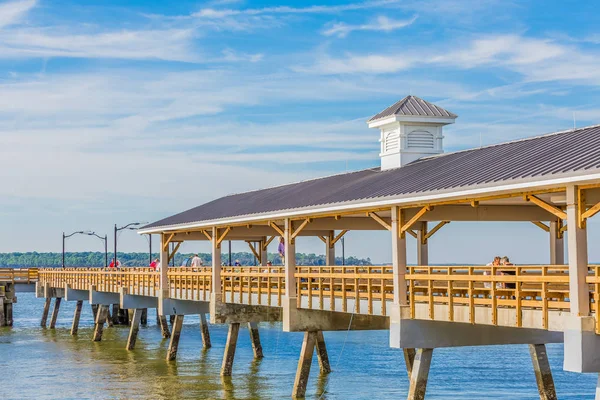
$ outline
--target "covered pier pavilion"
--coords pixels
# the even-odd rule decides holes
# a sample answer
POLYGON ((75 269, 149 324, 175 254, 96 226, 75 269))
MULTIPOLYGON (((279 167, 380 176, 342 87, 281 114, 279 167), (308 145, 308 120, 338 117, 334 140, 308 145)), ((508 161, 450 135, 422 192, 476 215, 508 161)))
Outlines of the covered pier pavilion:
MULTIPOLYGON (((128 271, 80 270, 40 271, 39 296, 85 299, 102 306, 117 301, 126 309, 158 308, 159 315, 175 315, 169 355, 175 356, 184 314, 210 314, 211 322, 230 324, 221 373, 230 376, 240 324, 249 324, 257 357, 262 355, 256 322, 282 320, 284 332, 305 331, 293 392, 294 397, 303 397, 315 348, 323 372, 330 371, 322 331, 390 329, 390 346, 404 351, 410 382, 408 399, 424 399, 431 357, 435 348, 484 345, 529 344, 541 400, 556 398, 544 344, 565 342, 564 370, 600 373, 600 325, 596 316, 600 287, 600 267, 588 263, 587 220, 600 211, 600 125, 451 153, 443 153, 443 126, 454 122, 457 115, 410 95, 369 120, 369 126, 380 130, 381 167, 223 197, 148 225, 138 233, 161 235, 161 265, 166 266, 183 241, 209 241, 212 249, 212 267, 193 268, 162 268, 159 273, 143 269, 128 271), (428 243, 432 235, 444 235, 443 226, 456 221, 512 221, 535 224, 548 234, 549 265, 489 266, 428 266, 428 243), (335 243, 347 233, 355 231, 388 231, 393 241, 390 266, 335 266, 335 243), (222 267, 221 246, 224 240, 250 242, 261 267, 222 267), (296 239, 307 235, 322 239, 328 266, 296 266, 295 253, 296 239), (267 246, 279 237, 285 239, 285 266, 267 266, 267 246), (407 235, 416 237, 418 265, 406 265, 407 235)), ((97 325, 105 323, 99 311, 97 325)))

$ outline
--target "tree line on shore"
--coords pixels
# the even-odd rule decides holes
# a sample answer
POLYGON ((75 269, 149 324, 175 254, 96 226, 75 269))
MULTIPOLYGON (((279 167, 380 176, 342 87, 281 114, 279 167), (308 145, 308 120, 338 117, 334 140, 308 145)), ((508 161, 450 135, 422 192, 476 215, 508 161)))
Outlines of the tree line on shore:
MULTIPOLYGON (((40 252, 13 252, 11 253, 0 253, 0 267, 20 268, 33 267, 60 267, 62 263, 62 253, 40 252)), ((105 263, 105 252, 66 252, 65 257, 65 267, 103 267, 105 263)), ((118 252, 118 258, 123 266, 138 267, 149 265, 150 257, 148 253, 125 253, 118 252)), ((312 253, 296 253, 296 265, 302 265, 313 266, 326 265, 325 256, 312 253)), ((232 265, 237 260, 242 265, 246 266, 257 265, 255 257, 251 252, 235 252, 231 254, 232 265)), ((350 256, 345 258, 345 265, 372 265, 370 258, 362 259, 350 256)), ((176 266, 186 265, 194 253, 177 253, 174 262, 176 266)), ((268 260, 275 265, 282 265, 279 254, 268 253, 268 260)), ((206 265, 211 265, 211 253, 197 253, 206 265)), ((222 263, 229 264, 229 254, 225 252, 222 255, 222 263)), ((336 265, 342 265, 343 261, 341 257, 336 257, 336 265)), ((108 260, 109 264, 113 256, 113 253, 108 253, 108 260)), ((159 258, 159 253, 151 255, 153 259, 159 258)))

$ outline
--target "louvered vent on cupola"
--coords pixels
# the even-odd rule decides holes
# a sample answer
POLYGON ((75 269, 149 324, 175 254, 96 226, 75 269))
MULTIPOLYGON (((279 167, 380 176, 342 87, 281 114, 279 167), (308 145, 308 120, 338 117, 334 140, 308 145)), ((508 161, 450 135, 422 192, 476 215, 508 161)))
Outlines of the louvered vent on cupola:
POLYGON ((381 129, 380 142, 381 170, 401 167, 423 157, 443 153, 443 139, 442 126, 453 123, 457 115, 415 96, 408 96, 373 117, 368 121, 369 127, 381 129))

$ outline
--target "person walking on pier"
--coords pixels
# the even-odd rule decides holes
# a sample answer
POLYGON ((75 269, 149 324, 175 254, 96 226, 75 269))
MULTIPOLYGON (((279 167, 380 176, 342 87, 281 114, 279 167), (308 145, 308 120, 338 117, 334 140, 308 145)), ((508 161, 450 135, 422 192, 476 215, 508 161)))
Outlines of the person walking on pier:
POLYGON ((284 263, 285 265, 285 247, 284 238, 282 237, 280 237, 278 248, 278 252, 281 259, 282 266, 284 263))
POLYGON ((203 266, 203 262, 201 258, 200 258, 198 254, 195 254, 191 260, 191 267, 201 267, 203 266))
POLYGON ((159 258, 155 259, 151 262, 149 266, 152 270, 156 271, 157 270, 157 266, 159 263, 159 259, 157 259, 159 258))

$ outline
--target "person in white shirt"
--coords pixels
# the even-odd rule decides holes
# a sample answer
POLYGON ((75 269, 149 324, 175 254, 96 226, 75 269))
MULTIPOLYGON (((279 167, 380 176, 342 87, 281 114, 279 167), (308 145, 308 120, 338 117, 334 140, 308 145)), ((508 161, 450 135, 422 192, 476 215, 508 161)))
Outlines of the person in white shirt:
POLYGON ((203 266, 203 262, 201 258, 197 255, 199 254, 195 254, 192 259, 191 262, 191 267, 201 267, 203 266))
MULTIPOLYGON (((490 266, 488 267, 495 266, 500 266, 501 260, 502 259, 498 256, 496 256, 493 261, 493 262, 487 264, 486 266, 490 266)), ((484 287, 487 288, 491 288, 491 283, 487 282, 484 282, 484 287)), ((488 270, 484 271, 483 275, 491 275, 491 268, 488 270)), ((498 274, 498 272, 495 273, 498 274)))

